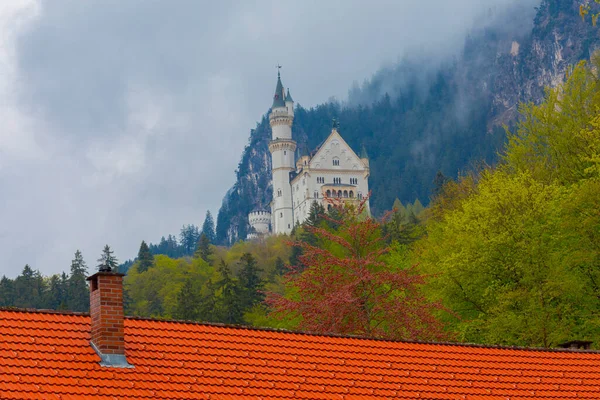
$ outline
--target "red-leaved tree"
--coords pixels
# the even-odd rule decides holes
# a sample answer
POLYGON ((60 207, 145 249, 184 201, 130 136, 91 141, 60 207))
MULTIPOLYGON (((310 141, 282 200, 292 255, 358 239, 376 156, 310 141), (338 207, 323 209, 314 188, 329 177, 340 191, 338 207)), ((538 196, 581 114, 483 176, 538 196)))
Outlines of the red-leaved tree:
POLYGON ((381 223, 364 214, 366 200, 354 207, 331 200, 336 211, 324 217, 337 227, 334 231, 319 227, 304 227, 323 243, 322 248, 303 241, 293 242, 303 250, 299 259, 302 265, 293 267, 285 278, 287 296, 268 292, 266 301, 275 317, 282 318, 299 319, 299 329, 324 334, 348 334, 391 339, 418 340, 445 340, 447 336, 440 321, 433 315, 442 308, 441 304, 428 302, 418 288, 424 283, 424 276, 418 274, 414 267, 405 269, 384 263, 384 256, 389 250, 381 233, 381 223))

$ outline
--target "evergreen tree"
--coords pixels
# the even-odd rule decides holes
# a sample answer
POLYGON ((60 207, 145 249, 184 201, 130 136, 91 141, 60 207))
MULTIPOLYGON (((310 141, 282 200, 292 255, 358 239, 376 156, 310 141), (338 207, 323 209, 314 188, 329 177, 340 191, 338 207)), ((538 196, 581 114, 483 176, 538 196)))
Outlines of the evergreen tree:
POLYGON ((248 253, 244 253, 241 258, 242 268, 239 274, 240 285, 243 289, 242 302, 241 301, 242 308, 246 311, 250 309, 255 305, 263 301, 265 296, 262 290, 264 286, 264 283, 259 274, 262 270, 258 268, 256 260, 252 254, 248 253))
POLYGON ((192 255, 200 238, 200 232, 198 227, 192 224, 188 225, 184 225, 181 229, 180 236, 180 241, 184 256, 185 255, 192 255))
POLYGON ((277 257, 275 261, 275 273, 278 275, 282 275, 286 273, 287 271, 287 269, 283 260, 281 257, 277 257))
POLYGON ((55 310, 62 309, 66 309, 67 290, 66 281, 66 276, 64 273, 61 275, 65 275, 63 280, 60 275, 56 274, 51 276, 49 279, 49 289, 46 293, 46 298, 44 302, 44 308, 54 309, 55 310))
POLYGON ((146 272, 149 268, 153 266, 154 258, 148 246, 145 241, 142 241, 138 252, 138 272, 146 272))
POLYGON ((214 220, 210 211, 207 211, 205 219, 202 227, 202 231, 201 231, 208 239, 211 244, 214 244, 216 241, 215 225, 214 220))
POLYGON ((221 280, 216 283, 216 291, 220 293, 220 297, 218 305, 218 320, 223 323, 235 324, 239 324, 243 323, 243 315, 244 311, 242 307, 241 300, 243 293, 243 289, 239 286, 238 282, 234 280, 230 273, 229 268, 222 259, 218 271, 221 276, 221 280))
POLYGON ((212 253, 212 250, 210 248, 210 242, 208 237, 203 231, 201 235, 200 234, 200 239, 198 243, 196 253, 195 251, 195 256, 198 257, 207 262, 209 261, 209 257, 212 253))
POLYGON ((101 258, 98 259, 99 264, 97 265, 99 272, 111 272, 118 267, 118 260, 113 256, 113 252, 110 248, 109 245, 105 245, 102 252, 101 258))
POLYGON ((15 306, 26 308, 39 308, 43 307, 44 303, 43 295, 45 291, 45 283, 39 271, 35 271, 28 265, 25 266, 20 276, 15 279, 15 306))
POLYGON ((83 312, 89 310, 89 295, 86 280, 87 272, 87 268, 81 252, 78 249, 75 253, 75 257, 72 261, 70 268, 70 275, 67 280, 67 308, 72 311, 78 311, 83 312))
POLYGON ((14 306, 15 302, 15 282, 4 275, 0 280, 0 307, 14 306))
POLYGON ((305 224, 312 227, 316 227, 320 225, 321 221, 323 221, 323 217, 325 213, 325 209, 323 205, 315 201, 313 201, 309 210, 309 214, 305 222, 305 224))
POLYGON ((177 305, 175 313, 175 318, 179 319, 192 321, 199 320, 200 314, 199 309, 201 302, 201 293, 194 280, 190 277, 188 277, 177 296, 177 305))
POLYGON ((435 177, 433 182, 434 186, 432 193, 432 197, 435 198, 440 195, 443 191, 445 186, 451 179, 445 176, 442 172, 438 170, 435 177))

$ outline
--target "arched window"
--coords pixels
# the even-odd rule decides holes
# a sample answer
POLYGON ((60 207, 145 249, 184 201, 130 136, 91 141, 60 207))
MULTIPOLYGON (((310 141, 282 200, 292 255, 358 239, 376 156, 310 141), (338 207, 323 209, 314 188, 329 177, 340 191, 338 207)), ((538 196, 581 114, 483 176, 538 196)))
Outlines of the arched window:
POLYGON ((348 191, 345 190, 343 193, 345 199, 346 198, 348 197, 348 191))
POLYGON ((318 193, 316 190, 314 193, 314 198, 317 199, 318 199, 318 193))
POLYGON ((352 191, 349 192, 349 197, 352 198, 354 197, 354 192, 352 191))
POLYGON ((329 197, 331 197, 331 191, 329 190, 326 191, 326 196, 329 197))
POLYGON ((358 199, 362 199, 362 193, 360 192, 358 192, 357 197, 358 195, 358 199))
POLYGON ((283 216, 283 214, 281 211, 280 213, 280 218, 284 217, 283 216))
POLYGON ((337 195, 340 199, 342 196, 342 192, 340 189, 337 194, 337 195))
POLYGON ((332 205, 330 204, 328 204, 327 209, 329 211, 333 210, 332 209, 332 205))
POLYGON ((335 166, 339 166, 340 164, 340 160, 338 158, 334 158, 333 161, 333 165, 335 166))
POLYGON ((282 195, 282 190, 280 189, 278 189, 277 192, 278 197, 281 197, 282 195))

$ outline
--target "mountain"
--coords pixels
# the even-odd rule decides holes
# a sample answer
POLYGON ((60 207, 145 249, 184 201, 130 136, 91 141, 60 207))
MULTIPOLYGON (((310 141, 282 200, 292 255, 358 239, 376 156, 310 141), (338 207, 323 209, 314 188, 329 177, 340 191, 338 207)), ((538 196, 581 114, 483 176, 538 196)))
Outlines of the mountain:
MULTIPOLYGON (((486 22, 482 27, 474 29, 466 39, 463 48, 454 58, 438 61, 433 55, 407 58, 391 68, 382 69, 360 87, 356 85, 350 89, 347 103, 330 102, 308 109, 298 106, 295 115, 293 133, 299 144, 314 148, 330 133, 333 117, 341 122, 341 134, 356 151, 364 145, 370 158, 371 171, 370 186, 372 190, 371 207, 375 215, 391 208, 395 197, 406 203, 418 199, 427 204, 437 171, 453 178, 478 163, 494 164, 505 137, 503 125, 510 125, 517 119, 519 102, 540 102, 544 95, 544 87, 561 84, 569 66, 589 57, 600 44, 599 29, 579 16, 579 0, 543 0, 534 10, 518 5, 507 11, 499 12, 492 10, 485 16, 486 22)), ((271 133, 266 113, 251 134, 236 172, 236 182, 226 194, 217 218, 217 240, 221 243, 232 243, 247 236, 247 213, 256 208, 267 208, 271 199, 269 142, 271 133)))

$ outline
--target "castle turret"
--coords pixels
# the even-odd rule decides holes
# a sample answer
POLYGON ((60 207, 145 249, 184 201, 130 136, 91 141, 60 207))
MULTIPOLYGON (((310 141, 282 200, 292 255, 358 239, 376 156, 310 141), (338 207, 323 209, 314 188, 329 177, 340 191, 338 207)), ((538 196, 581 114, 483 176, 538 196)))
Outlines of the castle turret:
POLYGON ((272 216, 272 231, 277 234, 290 233, 294 225, 292 197, 292 189, 290 185, 290 173, 295 170, 295 157, 296 143, 292 137, 292 126, 294 117, 293 110, 293 101, 288 92, 287 100, 279 72, 269 120, 272 131, 272 139, 268 146, 272 156, 272 170, 273 200, 271 204, 272 216))

